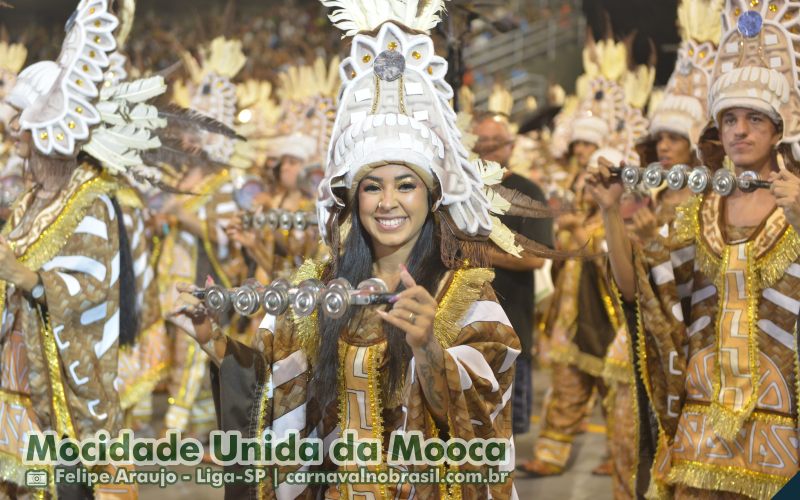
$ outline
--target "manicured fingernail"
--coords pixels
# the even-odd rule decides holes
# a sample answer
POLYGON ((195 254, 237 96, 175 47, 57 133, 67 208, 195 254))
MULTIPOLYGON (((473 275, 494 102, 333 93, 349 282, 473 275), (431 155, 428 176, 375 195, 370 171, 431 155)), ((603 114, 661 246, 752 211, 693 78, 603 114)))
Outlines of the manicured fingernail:
POLYGON ((208 274, 205 283, 206 283, 206 287, 211 286, 215 283, 214 282, 213 278, 209 275, 208 274))
POLYGON ((389 303, 392 304, 396 303, 399 299, 399 295, 395 295, 389 299, 389 303))

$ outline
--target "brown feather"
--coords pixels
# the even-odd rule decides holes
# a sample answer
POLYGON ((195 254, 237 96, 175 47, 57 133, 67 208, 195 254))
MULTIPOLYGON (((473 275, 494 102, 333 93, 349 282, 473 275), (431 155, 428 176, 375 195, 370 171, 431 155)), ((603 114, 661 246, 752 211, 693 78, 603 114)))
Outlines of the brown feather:
POLYGON ((173 104, 170 104, 159 110, 159 116, 167 120, 169 127, 177 127, 185 131, 190 131, 194 132, 205 131, 217 134, 226 137, 245 141, 246 139, 230 127, 221 122, 194 110, 181 107, 173 104))
POLYGON ((526 217, 527 218, 552 218, 566 212, 562 210, 555 210, 548 206, 544 203, 536 200, 518 191, 503 186, 498 184, 489 187, 512 205, 507 211, 506 215, 526 217))

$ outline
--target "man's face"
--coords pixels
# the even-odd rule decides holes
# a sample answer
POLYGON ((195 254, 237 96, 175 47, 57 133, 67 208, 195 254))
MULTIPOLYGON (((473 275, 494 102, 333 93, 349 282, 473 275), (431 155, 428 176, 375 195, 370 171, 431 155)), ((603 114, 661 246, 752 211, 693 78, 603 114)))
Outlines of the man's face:
POLYGON ((691 158, 692 152, 689 140, 682 136, 671 132, 662 131, 657 134, 656 139, 657 139, 656 148, 658 160, 664 168, 670 168, 674 165, 679 164, 691 164, 691 158))
POLYGON ((581 140, 577 140, 572 143, 572 153, 578 165, 582 168, 586 168, 588 165, 592 155, 599 148, 596 144, 581 140))
POLYGON ((720 121, 720 134, 725 152, 737 168, 748 170, 758 170, 771 159, 774 148, 780 140, 778 128, 766 114, 756 111, 743 108, 732 108, 723 112, 720 121))
POLYGON ((472 132, 478 136, 478 140, 475 146, 475 151, 484 161, 494 161, 498 163, 503 167, 507 167, 512 153, 514 139, 508 127, 508 125, 504 120, 491 117, 487 117, 475 125, 472 132))

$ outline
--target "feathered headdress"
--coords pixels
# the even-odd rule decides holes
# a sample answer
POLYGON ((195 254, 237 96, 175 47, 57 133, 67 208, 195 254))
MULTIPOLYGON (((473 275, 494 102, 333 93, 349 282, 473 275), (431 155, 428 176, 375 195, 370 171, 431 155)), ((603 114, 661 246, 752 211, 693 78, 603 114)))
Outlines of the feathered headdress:
MULTIPOLYGON (((108 11, 107 0, 82 0, 67 25, 67 36, 57 61, 38 62, 23 70, 5 101, 19 110, 22 129, 31 131, 35 147, 41 154, 74 157, 82 150, 97 159, 106 170, 113 174, 125 174, 129 178, 164 186, 163 170, 152 159, 154 154, 165 147, 159 135, 166 131, 176 114, 160 110, 150 103, 167 90, 164 80, 159 76, 128 82, 120 82, 121 70, 109 75, 117 44, 112 32, 119 24, 116 17, 108 11)), ((219 133, 234 134, 222 126, 219 133)), ((117 58, 120 67, 124 69, 124 59, 117 58)))
POLYGON ((679 50, 675 68, 664 93, 663 98, 652 111, 649 133, 639 148, 646 164, 656 160, 654 146, 657 133, 665 131, 677 134, 688 139, 693 148, 697 145, 701 133, 708 121, 707 99, 716 52, 721 30, 721 13, 723 0, 683 0, 678 8, 678 19, 679 29, 683 38, 679 50))
MULTIPOLYGON (((183 61, 191 76, 193 85, 189 89, 189 107, 229 127, 234 127, 238 111, 237 88, 232 80, 246 64, 246 58, 241 49, 241 41, 217 37, 208 46, 200 49, 200 62, 187 51, 182 54, 183 61)), ((209 134, 202 139, 203 149, 209 157, 218 162, 228 164, 237 168, 246 169, 252 165, 253 153, 242 142, 230 137, 209 134)))
POLYGON ((279 75, 280 81, 279 94, 283 111, 280 135, 272 142, 271 153, 275 156, 290 154, 299 158, 308 165, 321 164, 329 143, 336 113, 336 99, 340 85, 340 81, 338 69, 340 61, 337 56, 328 63, 322 58, 317 58, 312 65, 294 66, 279 75))
POLYGON ((722 36, 713 72, 713 82, 709 94, 709 114, 717 123, 722 112, 731 108, 746 108, 763 112, 782 128, 781 148, 792 154, 786 157, 794 163, 800 158, 800 116, 797 111, 800 107, 800 95, 798 71, 798 53, 795 48, 800 32, 800 2, 792 0, 773 0, 769 2, 758 2, 735 0, 727 0, 723 10, 722 36))
POLYGON ((491 240, 504 250, 515 255, 526 249, 550 255, 549 251, 516 235, 501 223, 495 215, 525 208, 535 211, 530 199, 506 192, 501 196, 502 169, 498 165, 471 159, 456 125, 456 115, 450 104, 454 92, 445 79, 448 63, 435 53, 432 39, 425 34, 409 33, 406 28, 428 32, 438 23, 445 3, 441 0, 424 2, 383 0, 369 3, 358 0, 322 0, 323 5, 337 8, 330 17, 337 26, 354 36, 349 57, 343 60, 339 70, 342 81, 341 96, 326 161, 325 175, 319 187, 318 210, 321 232, 334 250, 338 251, 339 217, 347 214, 347 207, 361 178, 375 166, 391 163, 403 164, 414 170, 437 197, 432 208, 441 214, 443 260, 451 264, 466 256, 479 259, 480 249, 474 255, 467 251, 468 242, 491 240), (374 34, 356 33, 374 30, 374 34))

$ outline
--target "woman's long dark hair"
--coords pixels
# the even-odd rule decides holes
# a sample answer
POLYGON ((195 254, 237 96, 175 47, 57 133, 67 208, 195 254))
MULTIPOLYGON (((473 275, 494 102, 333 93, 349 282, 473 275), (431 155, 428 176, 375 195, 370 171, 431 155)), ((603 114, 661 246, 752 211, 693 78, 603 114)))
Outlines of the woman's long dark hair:
MULTIPOLYGON (((319 323, 320 344, 318 357, 311 382, 311 393, 322 409, 334 400, 338 390, 338 340, 341 331, 349 325, 355 311, 351 309, 340 319, 322 319, 319 323)), ((354 285, 373 276, 372 268, 375 258, 370 237, 359 219, 358 199, 355 195, 351 209, 351 229, 336 259, 329 275, 324 279, 344 278, 354 285)), ((440 252, 440 237, 433 213, 429 212, 416 243, 406 264, 409 272, 418 285, 422 286, 433 295, 439 282, 447 269, 443 263, 440 252)), ((386 357, 381 370, 381 385, 385 396, 393 394, 400 387, 411 356, 411 351, 405 339, 405 332, 385 322, 383 326, 387 339, 386 357)), ((397 292, 405 289, 401 282, 397 292)))

